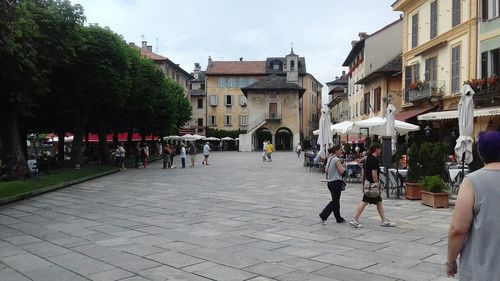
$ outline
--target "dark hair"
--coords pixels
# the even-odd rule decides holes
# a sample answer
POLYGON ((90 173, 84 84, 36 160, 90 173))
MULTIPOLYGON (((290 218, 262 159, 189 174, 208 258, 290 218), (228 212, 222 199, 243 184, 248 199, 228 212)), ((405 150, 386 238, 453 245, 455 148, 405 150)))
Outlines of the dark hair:
POLYGON ((331 147, 328 150, 328 152, 332 154, 337 152, 337 151, 341 150, 341 146, 339 145, 335 145, 331 147))
POLYGON ((485 131, 479 133, 478 138, 477 145, 477 149, 481 158, 485 164, 496 162, 500 162, 500 132, 494 131, 485 131))
POLYGON ((374 143, 370 145, 368 152, 368 154, 372 155, 377 149, 381 149, 381 148, 380 144, 376 143, 374 143))

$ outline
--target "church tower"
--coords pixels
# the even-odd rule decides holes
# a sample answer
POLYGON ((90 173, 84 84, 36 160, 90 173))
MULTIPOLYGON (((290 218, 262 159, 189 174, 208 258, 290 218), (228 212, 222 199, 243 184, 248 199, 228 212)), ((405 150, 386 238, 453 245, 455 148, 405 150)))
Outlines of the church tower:
POLYGON ((289 53, 286 57, 286 70, 287 76, 286 81, 289 82, 295 83, 299 84, 299 56, 295 54, 292 46, 290 54, 289 53))

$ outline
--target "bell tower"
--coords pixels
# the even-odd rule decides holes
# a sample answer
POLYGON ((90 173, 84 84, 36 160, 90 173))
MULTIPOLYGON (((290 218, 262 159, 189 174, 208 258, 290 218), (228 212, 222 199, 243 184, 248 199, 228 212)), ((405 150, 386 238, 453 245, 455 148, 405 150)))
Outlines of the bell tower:
POLYGON ((292 46, 290 52, 291 53, 286 56, 286 72, 287 76, 286 81, 289 82, 297 83, 298 85, 299 79, 298 71, 299 65, 299 56, 294 53, 293 48, 292 46))

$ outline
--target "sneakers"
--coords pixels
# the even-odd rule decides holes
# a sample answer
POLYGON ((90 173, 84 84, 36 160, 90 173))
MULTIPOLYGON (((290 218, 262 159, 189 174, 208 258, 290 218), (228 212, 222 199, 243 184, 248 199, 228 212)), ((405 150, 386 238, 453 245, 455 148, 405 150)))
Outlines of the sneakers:
POLYGON ((381 226, 384 227, 394 227, 395 225, 396 224, 392 222, 387 219, 386 218, 383 222, 382 220, 381 226))
POLYGON ((350 224, 355 227, 357 228, 361 228, 362 226, 359 222, 359 221, 354 219, 352 220, 351 220, 350 224))
POLYGON ((321 216, 319 216, 320 223, 323 225, 326 225, 326 221, 321 218, 321 216))

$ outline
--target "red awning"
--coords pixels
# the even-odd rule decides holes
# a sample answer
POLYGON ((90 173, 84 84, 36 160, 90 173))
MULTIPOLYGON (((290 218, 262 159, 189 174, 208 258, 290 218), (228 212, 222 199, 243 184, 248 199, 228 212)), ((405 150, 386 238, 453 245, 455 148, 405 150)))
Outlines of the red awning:
POLYGON ((436 107, 433 106, 429 107, 411 110, 401 112, 395 115, 395 119, 401 121, 406 121, 413 118, 417 117, 417 116, 428 112, 435 108, 436 107))

